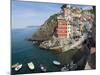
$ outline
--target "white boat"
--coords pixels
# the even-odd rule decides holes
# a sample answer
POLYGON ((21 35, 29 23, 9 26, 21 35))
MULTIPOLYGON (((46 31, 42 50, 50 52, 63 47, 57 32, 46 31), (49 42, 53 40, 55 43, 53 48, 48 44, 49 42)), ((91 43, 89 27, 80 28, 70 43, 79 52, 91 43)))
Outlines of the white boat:
POLYGON ((61 71, 69 71, 69 69, 65 66, 61 68, 61 71))
POLYGON ((22 64, 19 64, 15 69, 15 71, 17 71, 21 69, 22 68, 22 64))
POLYGON ((14 68, 18 66, 20 64, 18 63, 14 64, 10 67, 13 68, 14 68))
POLYGON ((58 61, 55 61, 54 59, 53 64, 57 65, 61 65, 62 64, 58 61))
POLYGON ((28 65, 29 69, 34 70, 35 68, 34 64, 31 62, 29 62, 28 65))

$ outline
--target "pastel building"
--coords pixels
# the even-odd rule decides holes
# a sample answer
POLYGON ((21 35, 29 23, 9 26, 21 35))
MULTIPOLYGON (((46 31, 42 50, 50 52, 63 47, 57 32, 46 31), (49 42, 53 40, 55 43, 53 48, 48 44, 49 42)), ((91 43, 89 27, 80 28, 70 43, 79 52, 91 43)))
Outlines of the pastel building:
POLYGON ((59 38, 69 38, 71 36, 72 30, 72 26, 69 21, 71 19, 68 19, 70 15, 70 8, 69 10, 70 6, 66 7, 64 6, 61 11, 58 17, 57 18, 58 26, 57 24, 56 31, 56 36, 59 38))
POLYGON ((72 35, 72 26, 68 20, 67 25, 67 38, 70 38, 72 35))
POLYGON ((57 24, 56 31, 56 36, 60 38, 66 38, 67 34, 67 23, 65 19, 64 20, 63 16, 59 15, 57 18, 58 26, 57 24))
POLYGON ((56 28, 56 36, 60 38, 69 38, 71 34, 71 26, 69 21, 66 21, 62 15, 59 15, 57 18, 58 24, 56 28))

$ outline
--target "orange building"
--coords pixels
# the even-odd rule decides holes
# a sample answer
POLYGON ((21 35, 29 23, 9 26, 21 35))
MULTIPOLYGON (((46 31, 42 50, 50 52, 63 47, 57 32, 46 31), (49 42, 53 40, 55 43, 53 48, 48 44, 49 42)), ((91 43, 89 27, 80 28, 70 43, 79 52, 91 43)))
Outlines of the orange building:
POLYGON ((70 7, 69 5, 65 6, 67 5, 63 5, 61 8, 62 10, 60 12, 58 17, 57 18, 58 26, 57 24, 56 32, 56 36, 60 38, 69 38, 71 36, 72 30, 72 26, 69 21, 70 19, 69 18, 71 17, 69 17, 71 13, 69 12, 71 12, 70 7))
POLYGON ((58 24, 56 30, 56 36, 60 38, 65 38, 67 35, 67 23, 63 17, 61 16, 60 16, 56 19, 58 19, 58 24))

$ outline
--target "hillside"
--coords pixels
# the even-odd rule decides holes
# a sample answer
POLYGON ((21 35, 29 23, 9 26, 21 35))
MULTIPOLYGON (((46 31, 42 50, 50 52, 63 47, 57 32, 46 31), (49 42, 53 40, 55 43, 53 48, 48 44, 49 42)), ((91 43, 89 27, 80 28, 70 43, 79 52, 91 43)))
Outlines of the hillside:
POLYGON ((55 15, 50 16, 38 30, 38 31, 33 34, 32 37, 33 40, 39 40, 43 41, 44 40, 48 40, 53 34, 54 30, 57 25, 57 14, 53 14, 55 15))

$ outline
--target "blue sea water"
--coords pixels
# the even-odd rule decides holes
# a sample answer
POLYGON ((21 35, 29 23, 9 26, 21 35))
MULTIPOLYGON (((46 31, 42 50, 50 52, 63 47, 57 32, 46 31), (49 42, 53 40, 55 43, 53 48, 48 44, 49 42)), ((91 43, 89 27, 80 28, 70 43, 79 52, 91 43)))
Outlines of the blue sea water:
POLYGON ((18 61, 18 63, 22 63, 23 65, 23 67, 17 72, 13 70, 15 69, 12 69, 12 73, 14 74, 21 73, 28 73, 41 72, 39 66, 40 64, 44 64, 42 65, 46 66, 48 72, 58 71, 58 68, 57 67, 53 65, 52 61, 54 60, 58 60, 56 55, 49 51, 48 50, 40 49, 37 44, 33 44, 33 43, 26 40, 26 39, 31 37, 32 35, 38 28, 34 29, 35 28, 25 28, 23 29, 12 29, 11 40, 11 52, 12 56, 11 54, 12 61, 11 59, 12 64, 16 64, 18 61), (28 62, 32 62, 31 61, 35 64, 35 69, 34 71, 30 71, 27 65, 28 62))
MULTIPOLYGON (((61 68, 57 66, 56 66, 52 63, 54 59, 55 60, 59 61, 63 64, 67 64, 70 63, 70 62, 77 51, 78 50, 72 50, 67 52, 61 53, 56 53, 49 50, 45 50, 40 48, 39 47, 37 44, 33 44, 33 43, 26 40, 28 38, 32 37, 32 34, 37 31, 38 28, 30 27, 32 28, 28 27, 30 28, 16 29, 12 29, 11 34, 11 65, 14 64, 18 63, 23 64, 22 68, 18 71, 16 71, 13 69, 11 69, 11 73, 14 74, 20 74, 35 73, 41 73, 41 71, 39 65, 42 64, 46 67, 48 73, 49 72, 55 72, 60 71, 61 68), (35 70, 33 71, 30 70, 27 65, 28 62, 33 62, 35 65, 35 70)), ((75 55, 79 58, 78 59, 83 55, 81 53, 77 53, 77 55, 75 55)), ((77 59, 76 57, 75 59, 77 59)))

